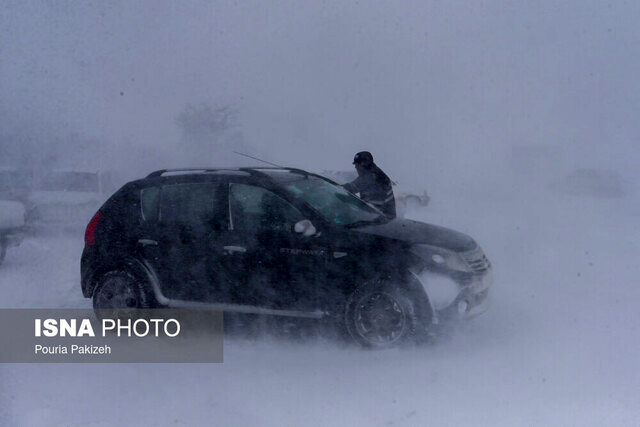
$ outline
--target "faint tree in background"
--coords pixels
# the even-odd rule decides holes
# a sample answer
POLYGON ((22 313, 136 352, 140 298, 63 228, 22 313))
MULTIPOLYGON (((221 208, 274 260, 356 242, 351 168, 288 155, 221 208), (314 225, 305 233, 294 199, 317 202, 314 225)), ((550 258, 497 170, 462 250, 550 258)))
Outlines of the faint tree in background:
POLYGON ((214 146, 224 143, 229 133, 239 128, 238 117, 238 110, 231 106, 227 106, 213 107, 206 103, 201 103, 196 105, 188 103, 176 118, 176 123, 180 129, 185 142, 198 145, 203 144, 214 146))
POLYGON ((187 104, 174 120, 181 132, 184 151, 192 165, 236 164, 239 157, 232 151, 239 151, 243 152, 252 149, 246 145, 239 117, 239 111, 235 106, 225 105, 212 107, 209 103, 204 102, 199 104, 187 104))

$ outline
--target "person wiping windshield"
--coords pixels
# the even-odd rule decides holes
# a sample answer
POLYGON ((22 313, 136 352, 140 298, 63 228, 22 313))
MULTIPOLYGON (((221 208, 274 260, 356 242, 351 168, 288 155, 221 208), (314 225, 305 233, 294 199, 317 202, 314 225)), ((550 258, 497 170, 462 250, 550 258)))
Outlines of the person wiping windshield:
POLYGON ((354 194, 358 193, 361 199, 374 206, 384 213, 389 218, 396 218, 396 209, 391 180, 374 162, 372 154, 367 151, 357 152, 354 158, 353 163, 359 176, 353 181, 343 185, 346 190, 354 194))

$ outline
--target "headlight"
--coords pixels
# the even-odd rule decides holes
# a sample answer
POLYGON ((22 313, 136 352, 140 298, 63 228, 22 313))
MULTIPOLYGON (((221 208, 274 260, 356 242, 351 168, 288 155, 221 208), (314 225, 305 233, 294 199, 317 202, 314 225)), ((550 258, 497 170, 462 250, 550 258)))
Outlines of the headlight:
POLYGON ((417 244, 412 246, 411 251, 423 260, 432 262, 439 265, 446 265, 449 269, 459 271, 470 272, 471 270, 467 264, 458 253, 442 248, 424 244, 417 244))
POLYGON ((445 259, 442 255, 438 254, 434 254, 431 258, 434 262, 438 264, 442 264, 445 263, 446 260, 445 259))

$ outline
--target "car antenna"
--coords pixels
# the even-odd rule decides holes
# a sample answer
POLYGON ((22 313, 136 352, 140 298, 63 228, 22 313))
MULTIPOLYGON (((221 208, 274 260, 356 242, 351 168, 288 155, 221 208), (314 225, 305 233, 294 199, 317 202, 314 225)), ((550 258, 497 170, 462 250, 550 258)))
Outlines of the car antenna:
POLYGON ((270 165, 273 166, 281 168, 283 168, 285 167, 269 162, 259 158, 255 157, 242 153, 235 151, 233 151, 233 153, 262 162, 270 165))

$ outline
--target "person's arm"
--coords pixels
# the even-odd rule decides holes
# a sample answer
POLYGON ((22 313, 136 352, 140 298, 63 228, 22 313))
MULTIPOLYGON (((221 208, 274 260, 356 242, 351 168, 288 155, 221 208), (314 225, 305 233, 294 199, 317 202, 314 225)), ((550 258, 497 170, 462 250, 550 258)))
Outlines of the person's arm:
POLYGON ((364 183, 363 182, 362 176, 358 176, 356 179, 351 182, 342 185, 346 190, 352 193, 357 193, 361 192, 364 183))

